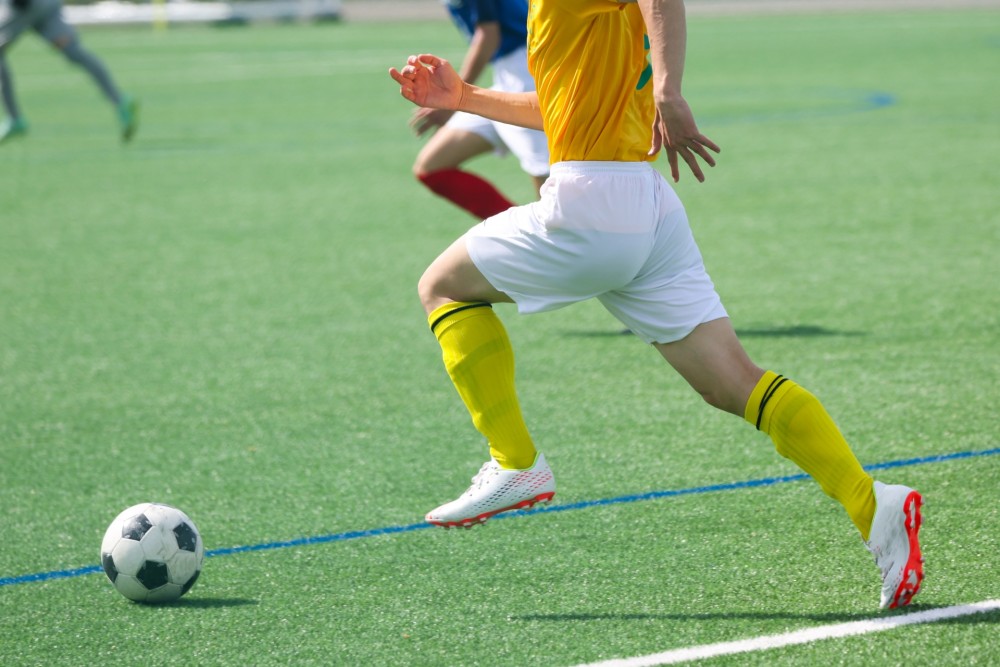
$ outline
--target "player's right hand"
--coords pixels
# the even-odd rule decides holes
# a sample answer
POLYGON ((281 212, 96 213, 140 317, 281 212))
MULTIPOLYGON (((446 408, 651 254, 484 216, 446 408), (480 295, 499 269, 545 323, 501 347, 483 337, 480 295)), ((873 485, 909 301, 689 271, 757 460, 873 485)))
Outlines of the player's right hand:
POLYGON ((447 60, 428 54, 412 55, 407 58, 407 63, 400 71, 393 67, 389 69, 389 74, 400 86, 400 93, 405 98, 418 106, 439 109, 457 110, 461 103, 464 91, 465 83, 447 60))

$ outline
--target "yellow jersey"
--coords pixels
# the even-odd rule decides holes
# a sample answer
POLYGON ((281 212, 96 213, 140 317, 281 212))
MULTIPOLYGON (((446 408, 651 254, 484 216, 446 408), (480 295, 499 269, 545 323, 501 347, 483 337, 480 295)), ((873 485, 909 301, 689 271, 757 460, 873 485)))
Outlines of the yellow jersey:
POLYGON ((637 162, 654 159, 649 156, 655 110, 652 95, 651 68, 648 57, 648 41, 642 16, 637 4, 623 4, 615 0, 529 0, 528 31, 528 63, 536 85, 552 162, 588 160, 637 162))

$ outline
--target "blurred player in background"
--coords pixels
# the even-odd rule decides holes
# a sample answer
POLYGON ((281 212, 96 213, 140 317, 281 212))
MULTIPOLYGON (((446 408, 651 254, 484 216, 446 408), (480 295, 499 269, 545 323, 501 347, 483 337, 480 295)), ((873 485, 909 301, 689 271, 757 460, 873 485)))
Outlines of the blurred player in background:
MULTIPOLYGON (((770 437, 778 453, 794 462, 844 508, 882 573, 881 607, 906 606, 921 587, 923 567, 919 541, 921 495, 910 487, 877 483, 863 468, 820 400, 796 382, 754 364, 742 346, 703 263, 682 203, 667 181, 649 162, 664 148, 673 180, 679 180, 681 159, 700 182, 705 178, 699 160, 713 167, 719 147, 699 131, 681 90, 687 37, 684 0, 530 0, 528 60, 538 86, 537 93, 508 93, 482 89, 462 81, 448 62, 429 54, 410 56, 402 70, 389 69, 405 98, 420 106, 456 109, 530 127, 546 129, 553 165, 539 201, 509 209, 474 227, 436 257, 420 279, 418 292, 450 377, 492 454, 463 495, 427 513, 427 522, 446 527, 472 527, 496 514, 550 500, 556 489, 553 473, 525 425, 515 389, 513 349, 492 303, 514 302, 521 313, 543 312, 593 298, 659 353, 712 407, 737 415, 770 437)), ((822 594, 827 574, 820 563, 813 586, 822 594)))
MULTIPOLYGON (((471 158, 492 151, 502 155, 509 152, 519 159, 521 167, 532 179, 536 194, 548 175, 549 162, 545 136, 542 132, 488 120, 476 115, 439 109, 421 108, 415 111, 410 123, 418 136, 438 128, 418 155, 413 168, 414 175, 432 191, 481 219, 485 219, 514 205, 488 181, 459 167, 471 158)), ((470 43, 459 72, 464 81, 474 84, 492 62, 494 89, 513 92, 533 91, 535 86, 527 67, 526 46, 527 0, 443 0, 454 22, 470 43)))
POLYGON ((0 124, 0 142, 24 135, 28 132, 28 124, 19 108, 13 87, 11 71, 6 58, 8 49, 25 30, 33 30, 61 52, 69 61, 85 70, 92 78, 103 94, 116 108, 122 141, 130 141, 137 128, 137 101, 120 93, 107 69, 99 59, 81 45, 77 31, 63 19, 61 0, 11 0, 10 13, 0 25, 0 94, 7 117, 0 124))

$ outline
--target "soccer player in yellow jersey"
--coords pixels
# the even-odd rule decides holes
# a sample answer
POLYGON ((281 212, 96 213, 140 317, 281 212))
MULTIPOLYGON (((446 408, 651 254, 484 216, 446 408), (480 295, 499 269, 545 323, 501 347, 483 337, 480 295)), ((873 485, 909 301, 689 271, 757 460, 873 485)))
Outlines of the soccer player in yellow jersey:
POLYGON ((745 353, 703 263, 681 203, 665 178, 649 164, 664 149, 674 181, 680 178, 682 161, 700 182, 704 180, 701 162, 714 166, 719 147, 699 131, 681 88, 687 42, 684 0, 531 0, 528 22, 528 59, 538 91, 516 94, 487 90, 463 82, 448 61, 429 54, 410 56, 402 70, 389 69, 404 98, 422 107, 460 110, 504 122, 546 131, 553 165, 539 201, 505 211, 473 227, 432 262, 418 284, 419 295, 442 350, 444 364, 476 426, 488 441, 491 456, 464 495, 427 513, 427 521, 446 527, 471 527, 500 512, 550 500, 556 491, 552 470, 536 449, 522 417, 515 390, 513 353, 505 330, 491 304, 509 301, 523 314, 550 310, 594 297, 634 333, 653 346, 708 404, 741 417, 770 436, 780 454, 792 460, 819 483, 824 492, 842 504, 877 563, 882 576, 881 608, 907 605, 919 589, 924 572, 918 538, 922 497, 912 488, 875 482, 862 468, 838 428, 816 397, 789 379, 756 366, 745 353))

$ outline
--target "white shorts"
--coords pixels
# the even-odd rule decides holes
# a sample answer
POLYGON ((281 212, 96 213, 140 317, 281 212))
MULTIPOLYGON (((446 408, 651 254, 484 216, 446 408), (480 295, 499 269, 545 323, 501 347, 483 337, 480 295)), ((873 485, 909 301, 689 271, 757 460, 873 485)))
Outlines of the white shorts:
POLYGON ((564 162, 553 165, 539 201, 509 209, 471 228, 464 237, 472 261, 494 288, 510 296, 522 314, 548 311, 591 298, 598 298, 608 311, 646 342, 667 343, 682 339, 699 324, 728 316, 706 271, 681 202, 663 176, 647 163, 595 162, 564 162))
MULTIPOLYGON (((456 112, 447 123, 446 127, 472 132, 486 139, 494 148, 495 153, 502 156, 511 153, 519 159, 522 170, 532 176, 547 176, 549 172, 549 156, 546 137, 543 132, 497 122, 464 112, 456 112)), ((494 83, 491 89, 509 92, 525 92, 535 90, 535 85, 527 67, 526 48, 522 48, 492 62, 494 83)))

